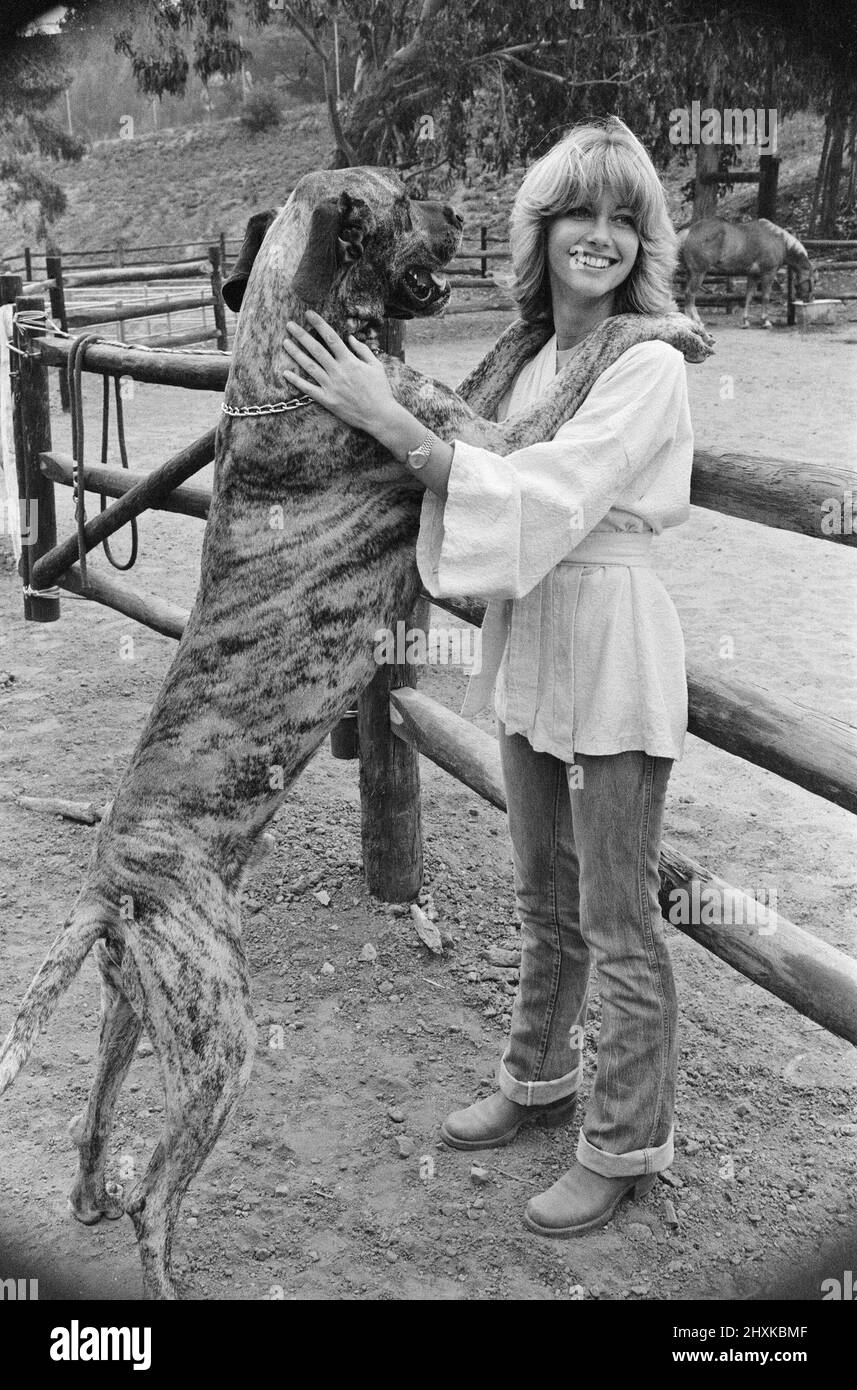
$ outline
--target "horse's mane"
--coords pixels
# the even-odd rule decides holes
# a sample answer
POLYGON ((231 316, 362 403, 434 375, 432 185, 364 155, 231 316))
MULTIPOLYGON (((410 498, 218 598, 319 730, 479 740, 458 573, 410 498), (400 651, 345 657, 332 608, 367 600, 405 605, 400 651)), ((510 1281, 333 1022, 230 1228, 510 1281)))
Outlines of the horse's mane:
POLYGON ((765 218, 758 218, 759 223, 777 234, 782 238, 787 251, 795 254, 808 261, 809 257, 804 247, 797 237, 785 229, 765 218))

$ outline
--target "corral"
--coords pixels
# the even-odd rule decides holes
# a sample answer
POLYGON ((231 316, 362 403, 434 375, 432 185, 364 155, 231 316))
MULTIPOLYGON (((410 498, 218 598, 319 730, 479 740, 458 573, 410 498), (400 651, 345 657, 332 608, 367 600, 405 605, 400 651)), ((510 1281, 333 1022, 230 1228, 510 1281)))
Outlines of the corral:
MULTIPOLYGON (((490 1209, 492 1224, 509 1216, 508 1240, 522 1251, 521 1288, 532 1286, 534 1296, 542 1296, 567 1265, 572 1283, 592 1286, 608 1276, 604 1256, 616 1238, 611 1232, 587 1241, 587 1252, 534 1252, 516 1233, 514 1214, 519 1196, 508 1170, 518 1167, 505 1156, 492 1188, 481 1199, 468 1191, 466 1169, 455 1156, 435 1153, 433 1140, 434 1123, 458 1096, 473 1086, 472 1055, 483 1071, 490 1071, 495 1019, 503 1016, 510 967, 496 964, 504 950, 514 950, 514 912, 501 821, 494 823, 494 813, 480 811, 457 784, 429 775, 424 819, 428 833, 427 880, 443 924, 459 939, 442 963, 413 962, 408 918, 393 913, 381 917, 382 926, 369 925, 379 910, 370 904, 360 880, 354 781, 345 765, 329 762, 323 755, 305 778, 278 821, 278 833, 299 864, 303 858, 308 866, 299 875, 277 855, 276 869, 266 869, 259 879, 258 896, 272 897, 270 920, 264 932, 257 929, 258 916, 249 916, 248 934, 271 1006, 268 1017, 259 1009, 260 1023, 281 1031, 272 1035, 288 1039, 288 1046, 267 1049, 241 1113, 250 1117, 254 1094, 260 1100, 260 1086, 271 1093, 271 1103, 278 1108, 278 1066, 294 1067, 304 1079, 300 1108, 303 1124, 287 1106, 282 1109, 283 1137, 272 1138, 272 1131, 259 1128, 256 1173, 268 1165, 282 1174, 245 1206, 234 1203, 238 1214, 253 1213, 245 1224, 248 1230, 271 1199, 270 1235, 256 1247, 263 1283, 267 1277, 272 1288, 284 1283, 302 1291, 319 1293, 324 1289, 317 1281, 326 1265, 330 1280, 346 1265, 349 1279, 359 1289, 356 1271, 365 1268, 367 1282, 373 1280, 373 1291, 383 1296, 384 1279, 394 1282, 388 1266, 408 1258, 408 1278, 425 1265, 425 1277, 432 1280, 431 1295, 454 1296, 461 1270, 455 1270, 460 1248, 461 1234, 439 1241, 445 1252, 439 1263, 432 1250, 431 1228, 448 1223, 450 1232, 459 1230, 459 1221, 465 1221, 469 1236, 464 1281, 487 1279, 484 1289, 471 1286, 466 1291, 472 1296, 489 1291, 491 1280, 508 1276, 508 1259, 494 1232, 487 1236, 494 1249, 493 1262, 487 1249, 475 1258, 476 1228, 490 1209), (314 820, 313 793, 331 801, 326 821, 335 828, 329 878, 317 878, 316 850, 306 820, 314 820), (460 833, 478 834, 483 842, 472 849, 472 865, 481 867, 479 890, 471 890, 461 852, 454 844, 456 823, 471 820, 460 833), (430 1086, 413 1088, 413 1067, 425 1072, 419 1063, 424 1047, 432 1047, 438 1069, 430 1086), (301 1202, 302 1233, 290 1243, 288 1219, 281 1205, 293 1201, 301 1202), (349 1200, 347 1189, 368 1183, 384 1200, 356 1205, 349 1200), (296 922, 306 915, 306 904, 324 932, 324 944, 301 931, 296 922), (305 976, 304 985, 297 993, 284 980, 283 961, 294 961, 305 976), (369 1090, 365 1096, 349 1084, 346 1057, 356 1062, 369 1090), (406 1028, 409 1044, 395 1061, 389 1029, 406 1028), (435 806, 441 808, 441 823, 448 815, 453 831, 433 843, 435 806), (297 948, 280 941, 280 949, 272 950, 280 932, 289 926, 301 938, 297 948), (359 951, 366 942, 376 941, 376 962, 359 963, 359 951), (307 1245, 306 1212, 316 1216, 317 1245, 307 1245), (324 1062, 311 1054, 330 1047, 330 1062, 337 1075, 324 1074, 324 1062), (402 1177, 393 1179, 377 1145, 386 1143, 393 1167, 402 1177), (397 1144, 404 1124, 413 1148, 403 1159, 397 1156, 408 1143, 397 1144), (319 1139, 328 1143, 334 1131, 336 1152, 315 1148, 319 1139), (341 1087, 342 1129, 338 1128, 335 1092, 341 1087), (495 874, 492 906, 485 907, 487 885, 495 874), (343 1030, 351 1035, 346 1052, 339 1044, 343 1030), (481 1018, 471 1008, 473 1001, 483 1004, 481 1018), (307 1167, 315 1167, 325 1176, 319 1182, 307 1167), (321 973, 321 965, 333 965, 333 973, 321 973), (422 1212, 419 1223, 404 1218, 422 1212), (290 1192, 276 1193, 276 1186, 287 1186, 290 1192), (408 1104, 401 1103, 403 1089, 408 1092, 408 1104), (336 1210, 336 1222, 324 1218, 336 1210), (427 1221, 425 1207, 430 1206, 432 1219, 427 1221), (377 1083, 373 1087, 373 1070, 378 1069, 377 1083), (435 1106, 434 1122, 427 1107, 435 1106), (394 1207, 387 1206, 396 1191, 394 1207)), ((766 635, 781 649, 767 664, 763 658, 764 683, 783 695, 841 718, 848 717, 847 688, 831 697, 832 672, 847 665, 844 637, 841 654, 807 652, 805 644, 825 610, 823 596, 830 586, 837 592, 847 592, 847 584, 835 582, 852 558, 843 546, 818 545, 823 533, 819 528, 814 539, 767 530, 745 519, 722 518, 710 511, 698 511, 675 552, 688 570, 672 583, 685 622, 690 654, 708 658, 709 666, 732 662, 729 678, 761 679, 758 667, 753 671, 762 637, 752 629, 753 605, 747 601, 746 587, 755 583, 773 598, 772 611, 786 611, 781 630, 766 635), (713 635, 709 616, 704 632, 692 620, 693 582, 706 584, 705 608, 713 606, 712 584, 724 599, 722 629, 713 635), (778 588, 777 564, 786 556, 799 576, 787 593, 778 588), (729 562, 712 575, 711 559, 715 545, 729 562), (813 680, 818 698, 807 698, 806 683, 813 680), (795 654, 802 654, 803 663, 793 666, 795 654)), ((702 398, 703 412, 697 414, 698 435, 703 440, 713 436, 716 427, 719 450, 772 457, 795 451, 788 449, 789 435, 783 430, 781 393, 792 403, 799 384, 801 393, 806 390, 806 371, 816 372, 829 391, 831 375, 838 377, 843 402, 841 460, 830 460, 831 423, 818 415, 817 432, 825 431, 825 465, 816 475, 816 488, 823 485, 827 465, 845 464, 847 419, 853 412, 846 364, 850 355, 847 328, 816 334, 773 335, 760 346, 758 337, 745 346, 729 327, 722 334, 724 345, 712 364, 697 373, 691 368, 691 385, 702 398), (759 403, 767 373, 777 372, 778 390, 767 432, 759 403), (711 435, 704 434, 703 420, 712 425, 711 435)), ((785 877, 795 873, 784 861, 773 870, 770 850, 764 837, 756 843, 754 868, 752 845, 759 832, 752 825, 751 810, 764 807, 766 834, 779 823, 771 807, 789 807, 789 815, 806 817, 816 808, 825 836, 835 839, 840 832, 843 846, 847 839, 847 811, 827 807, 806 791, 778 782, 744 763, 736 764, 725 755, 697 743, 676 780, 672 797, 676 809, 681 845, 752 893, 775 883, 781 912, 800 921, 800 873, 785 892, 785 877), (707 836, 715 832, 718 839, 730 825, 736 842, 718 846, 727 853, 718 856, 707 836), (722 797, 718 806, 712 797, 712 781, 722 780, 722 797), (703 760, 696 780, 691 776, 698 748, 703 760), (707 807, 707 813, 697 812, 698 805, 707 807)), ((727 1036, 727 1052, 732 1052, 731 1064, 722 1070, 719 1048, 709 1059, 705 1042, 699 1034, 693 1043, 685 1039, 690 1055, 685 1065, 685 1083, 695 1074, 714 1095, 751 1071, 737 1054, 756 1044, 765 1056, 772 1083, 784 1103, 794 1086, 794 1101, 803 1095, 801 1068, 810 1060, 810 1073, 818 1084, 818 1071, 830 1083, 830 1110, 802 1126, 801 1146, 807 1146, 806 1133, 813 1131, 814 1140, 828 1122, 832 1139, 839 1126, 848 1122, 837 1114, 836 1096, 847 1079, 850 1049, 815 1031, 804 1032, 810 1025, 746 984, 754 1022, 739 1048, 727 1036), (760 1040, 766 1035, 792 1039, 788 1058, 775 1054, 773 1064, 760 1040), (826 1068, 842 1057, 844 1064, 841 1077, 826 1068), (802 1052, 803 1039, 813 1040, 802 1052)), ((710 1145, 693 1134, 703 1135, 706 1122, 706 1097, 692 1091, 684 1098, 689 1113, 696 1113, 690 1126, 685 1122, 689 1154, 705 1151, 706 1163, 714 1166, 710 1185, 700 1182, 695 1189, 700 1196, 684 1208, 681 1176, 672 1195, 689 1226, 699 1202, 722 1198, 721 1210, 730 1211, 755 1175, 739 1136, 718 1137, 710 1145)), ((54 761, 44 759, 44 748, 34 749, 30 768, 38 775, 52 763, 51 792, 76 793, 99 802, 110 792, 103 764, 99 783, 97 760, 92 757, 100 698, 106 689, 93 690, 91 718, 85 718, 80 688, 57 715, 50 710, 51 698, 46 694, 44 723, 54 719, 60 739, 72 729, 80 741, 63 752, 79 756, 71 786, 67 777, 61 777, 54 761), (80 756, 86 746, 91 762, 80 756)), ((408 345, 408 360, 454 382, 488 344, 479 336, 482 321, 458 319, 454 336, 449 324, 415 330, 408 345), (449 336, 458 340, 450 352, 449 336)), ((159 388, 137 388, 127 430, 136 467, 144 466, 163 454, 168 434, 163 403, 143 414, 143 403, 150 402, 159 388), (158 414, 157 424, 152 424, 152 415, 158 414)), ((132 636, 126 670, 113 671, 114 680, 123 680, 144 710, 148 702, 140 692, 152 693, 169 657, 168 644, 147 634, 141 643, 132 636)), ((721 1021, 725 1033, 734 1014, 725 1002, 735 976, 684 941, 677 951, 681 975, 692 1001, 695 990, 719 992, 726 1009, 721 1021), (696 967, 700 983, 691 982, 689 975, 696 967)), ((128 652, 127 631, 136 632, 126 619, 99 611, 81 614, 75 605, 72 619, 79 630, 73 645, 78 654, 105 639, 128 652)), ((638 1262, 642 1266, 663 1264, 661 1281, 670 1273, 661 1255, 676 1238, 670 1235, 659 1205, 622 1219, 649 1230, 638 1262)), ((756 1249, 760 1271, 769 1272, 771 1241, 757 1240, 751 1232, 762 1220, 770 1227, 772 1213, 759 1211, 761 1196, 755 1192, 757 1209, 745 1213, 748 1225, 740 1243, 728 1251, 742 1262, 756 1249)), ((727 1118, 735 1110, 745 1141, 762 1107, 756 1094, 758 1079, 741 1083, 741 1094, 731 1109, 727 1101, 718 1126, 727 1125, 727 1118)), ((192 419, 197 428, 211 421, 210 397, 170 394, 185 429, 192 419)), ((116 1153, 119 1176, 123 1162, 140 1150, 136 1135, 146 1117, 135 1114, 136 1097, 126 1098, 125 1152, 116 1153)), ((849 943, 837 920, 809 911, 805 917, 807 927, 838 947, 849 943)), ((27 640, 39 645, 65 648, 68 614, 59 628, 27 628, 27 640)), ((202 1296, 213 1296, 215 1289, 210 1278, 223 1266, 223 1253, 206 1255, 207 1243, 195 1248, 205 1274, 202 1296)), ((830 1221, 829 1190, 821 1200, 807 1227, 807 1236, 821 1229, 822 1208, 828 1228, 835 1232, 839 1218, 830 1221)), ((56 926, 47 903, 42 914, 25 912, 31 927, 34 917, 41 922, 41 945, 32 955, 37 957, 56 926)), ((153 533, 148 543, 155 547, 151 560, 140 557, 141 576, 158 555, 162 565, 169 545, 166 535, 153 533)), ((195 547, 181 541, 185 591, 192 592, 195 547)), ((432 673, 423 685, 427 693, 445 686, 454 701, 456 677, 432 673)), ((221 1171, 240 1142, 235 1127, 212 1164, 221 1171)), ((246 1259, 236 1257, 234 1263, 239 1284, 232 1292, 237 1297, 260 1296, 244 1284, 246 1259)), ((710 1254, 694 1269, 672 1271, 682 1275, 681 1286, 688 1287, 688 1276, 710 1277, 710 1254)), ((826 1181, 835 1182, 837 1165, 820 1175, 811 1196, 800 1199, 806 1204, 820 1197, 826 1181)), ((74 1233, 72 1243, 82 1252, 84 1239, 92 1242, 93 1250, 110 1238, 101 1234, 74 1233)), ((834 778, 853 790, 853 764, 843 762, 834 778)), ((557 1139, 536 1138, 528 1143, 530 1159, 534 1158, 530 1144, 544 1146, 543 1157, 548 1161, 557 1139)), ((797 750, 804 765, 818 757, 819 747, 806 742, 797 750)), ((793 461, 796 473, 807 474, 806 459, 813 451, 808 443, 793 461)), ((794 1207, 793 1193, 808 1192, 813 1183, 783 1189, 784 1207, 794 1207)), ((781 850, 790 856, 807 855, 806 837, 781 850)), ((206 1243, 220 1227, 213 1213, 205 1211, 206 1243)), ((181 518, 170 524, 172 534, 188 533, 193 523, 181 518)), ((21 695, 13 682, 7 697, 13 717, 21 695)), ((27 839, 31 854, 41 835, 30 820, 27 839)), ((34 792, 33 782, 15 778, 17 791, 34 792)), ((799 1241, 800 1224, 790 1212, 793 1241, 799 1241)), ((62 836, 85 836, 87 832, 61 826, 62 836)), ((845 477, 831 474, 827 480, 842 491, 845 477)), ((849 1219, 846 1196, 837 1211, 843 1221, 849 1219)), ((134 721, 129 719, 123 735, 133 741, 134 721)), ((803 438, 812 435, 811 421, 803 417, 803 438)), ((496 318, 484 328, 489 337, 498 331, 496 318)), ((178 582, 170 585, 170 600, 180 597, 178 582)), ((67 515, 67 497, 62 497, 57 510, 67 515)), ((197 1183, 200 1204, 204 1201, 205 1182, 197 1183)), ((617 1261, 610 1259, 610 1278, 616 1277, 617 1261)), ((779 822, 783 838, 788 824, 788 814, 779 822)), ((265 1101, 258 1105, 258 1124, 262 1124, 265 1101)), ((20 991, 16 982, 8 1002, 13 1003, 20 991)), ((710 1013, 703 1030, 715 1032, 710 1013)), ((707 1221, 704 1239, 710 1240, 713 1224, 707 1221)), ((772 1179, 767 1185, 776 1195, 779 1185, 772 1179)), ((655 1289, 647 1288, 645 1297, 660 1296, 655 1289)), ((626 1249, 625 1258, 632 1258, 634 1243, 626 1249)), ((59 430, 53 448, 63 444, 59 430)), ((516 1288, 507 1286, 505 1292, 514 1296, 516 1288)), ((121 1125, 116 1143, 123 1144, 121 1125)), ((70 525, 61 524, 59 530, 68 532, 70 525)), ((171 451, 178 436, 170 436, 171 451)), ((219 1283, 216 1291, 230 1293, 219 1283)), ((823 1103, 813 1095, 814 1107, 823 1103)), ((51 895, 61 895, 55 884, 51 895)), ((817 509, 821 493, 813 498, 817 509)), ((172 579, 178 579, 170 561, 172 579)), ((638 1282, 642 1297, 643 1274, 638 1282)), ((715 1243, 722 1254, 722 1239, 715 1243)), ((709 1286, 709 1296, 719 1295, 709 1286)))

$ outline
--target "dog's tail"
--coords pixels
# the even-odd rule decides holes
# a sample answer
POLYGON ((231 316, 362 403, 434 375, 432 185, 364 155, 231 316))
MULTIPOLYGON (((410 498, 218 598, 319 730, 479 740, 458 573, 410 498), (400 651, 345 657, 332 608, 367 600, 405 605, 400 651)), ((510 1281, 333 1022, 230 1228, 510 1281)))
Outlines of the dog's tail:
POLYGON ((9 1086, 28 1058, 37 1034, 46 1024, 59 1000, 80 968, 86 956, 98 938, 105 935, 108 917, 103 904, 85 900, 77 903, 26 993, 18 1014, 0 1051, 0 1095, 9 1086))

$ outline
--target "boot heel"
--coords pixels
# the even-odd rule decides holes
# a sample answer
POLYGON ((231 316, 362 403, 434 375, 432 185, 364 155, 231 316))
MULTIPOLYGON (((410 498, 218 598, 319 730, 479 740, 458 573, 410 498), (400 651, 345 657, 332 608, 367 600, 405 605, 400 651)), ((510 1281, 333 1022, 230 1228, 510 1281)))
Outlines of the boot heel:
POLYGON ((556 1128, 570 1123, 574 1116, 578 1097, 574 1094, 564 1103, 559 1105, 555 1110, 551 1110, 540 1116, 538 1123, 545 1128, 550 1129, 556 1128))
POLYGON ((641 1176, 634 1185, 633 1192, 635 1200, 640 1199, 649 1193, 654 1187, 658 1179, 658 1173, 651 1173, 641 1176))

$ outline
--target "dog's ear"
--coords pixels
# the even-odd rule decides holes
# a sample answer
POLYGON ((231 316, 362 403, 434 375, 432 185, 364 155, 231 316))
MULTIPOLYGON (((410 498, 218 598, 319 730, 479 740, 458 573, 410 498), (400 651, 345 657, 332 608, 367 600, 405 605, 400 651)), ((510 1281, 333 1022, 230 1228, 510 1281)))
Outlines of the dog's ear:
POLYGON ((292 281, 292 289, 310 305, 322 302, 330 290, 338 270, 354 263, 362 257, 366 238, 375 227, 375 219, 367 203, 343 191, 338 198, 329 198, 317 205, 310 219, 306 247, 292 281))
POLYGON ((228 308, 237 314, 240 310, 251 269, 269 227, 277 215, 277 209, 254 214, 248 221, 242 246, 231 274, 222 284, 222 297, 228 308))

